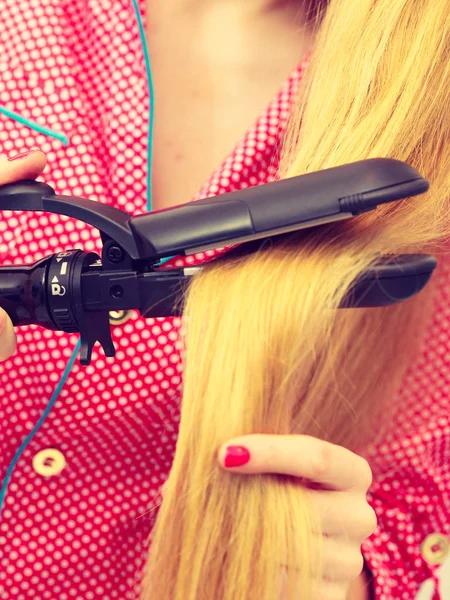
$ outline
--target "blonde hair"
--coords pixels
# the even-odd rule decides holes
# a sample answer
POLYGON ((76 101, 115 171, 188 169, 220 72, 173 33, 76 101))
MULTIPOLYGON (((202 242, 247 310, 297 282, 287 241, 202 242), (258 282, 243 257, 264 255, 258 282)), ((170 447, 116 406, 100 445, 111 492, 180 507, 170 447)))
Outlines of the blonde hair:
POLYGON ((278 600, 283 571, 287 579, 286 600, 314 598, 321 573, 321 524, 309 501, 307 489, 296 479, 276 474, 243 476, 223 471, 217 464, 217 451, 224 442, 241 435, 257 433, 313 435, 360 452, 381 435, 404 371, 415 355, 431 303, 428 291, 403 304, 381 309, 336 310, 355 277, 380 254, 439 249, 449 230, 450 163, 449 140, 450 0, 331 0, 316 40, 305 93, 291 120, 279 175, 287 177, 372 157, 392 157, 409 163, 431 182, 427 194, 383 207, 344 223, 329 225, 279 239, 248 257, 237 252, 212 264, 195 279, 189 290, 185 312, 187 328, 181 421, 176 453, 168 484, 152 535, 143 598, 148 600, 278 600))

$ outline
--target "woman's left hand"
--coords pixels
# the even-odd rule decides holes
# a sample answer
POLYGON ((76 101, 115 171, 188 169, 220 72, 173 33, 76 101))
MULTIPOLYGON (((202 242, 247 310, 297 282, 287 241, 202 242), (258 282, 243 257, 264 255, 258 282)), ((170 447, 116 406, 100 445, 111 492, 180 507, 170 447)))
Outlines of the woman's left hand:
POLYGON ((323 577, 318 600, 346 600, 349 596, 350 588, 363 571, 362 542, 373 533, 377 525, 376 514, 367 501, 366 494, 372 482, 372 474, 368 461, 343 447, 307 435, 274 435, 254 434, 232 439, 220 449, 218 456, 219 464, 227 470, 238 474, 277 473, 302 478, 309 495, 319 512, 323 534, 323 577))

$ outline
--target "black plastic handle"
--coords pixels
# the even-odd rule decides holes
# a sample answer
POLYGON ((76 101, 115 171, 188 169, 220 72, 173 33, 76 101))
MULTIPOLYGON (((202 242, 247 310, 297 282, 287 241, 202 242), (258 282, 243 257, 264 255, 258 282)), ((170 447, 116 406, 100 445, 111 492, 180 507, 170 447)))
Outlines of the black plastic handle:
POLYGON ((32 180, 23 180, 16 183, 0 186, 0 210, 17 210, 60 214, 78 219, 95 227, 118 243, 134 260, 140 258, 130 225, 131 216, 124 211, 105 204, 81 197, 56 195, 52 187, 45 183, 32 180))

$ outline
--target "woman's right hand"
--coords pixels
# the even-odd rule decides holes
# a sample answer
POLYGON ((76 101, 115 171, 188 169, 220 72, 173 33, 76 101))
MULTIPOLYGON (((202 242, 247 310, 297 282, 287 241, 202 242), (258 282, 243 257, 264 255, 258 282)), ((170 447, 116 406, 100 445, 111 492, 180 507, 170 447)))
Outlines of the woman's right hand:
MULTIPOLYGON (((8 157, 4 155, 0 155, 0 186, 25 179, 34 179, 41 174, 45 167, 46 163, 46 158, 44 153, 39 150, 32 150, 25 152, 8 157)), ((15 352, 16 346, 16 339, 12 323, 6 312, 0 308, 0 361, 8 358, 15 352)), ((0 212, 0 219, 2 218, 0 212)))

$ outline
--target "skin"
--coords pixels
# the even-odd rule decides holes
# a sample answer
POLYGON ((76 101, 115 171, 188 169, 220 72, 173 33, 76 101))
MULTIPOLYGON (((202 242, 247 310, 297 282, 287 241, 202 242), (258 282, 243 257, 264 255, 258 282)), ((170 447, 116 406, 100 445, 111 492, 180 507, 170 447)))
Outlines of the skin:
MULTIPOLYGON (((44 170, 46 163, 46 158, 43 152, 39 151, 35 151, 26 157, 11 161, 5 156, 0 156, 0 185, 11 183, 24 179, 34 179, 44 170)), ((4 360, 14 353, 16 348, 16 340, 13 327, 10 319, 6 312, 0 308, 0 360, 4 360)))
POLYGON ((233 149, 238 141, 267 106, 288 76, 297 66, 312 44, 312 33, 307 26, 298 1, 271 3, 266 0, 170 0, 149 0, 147 34, 155 91, 155 107, 153 202, 156 210, 189 201, 217 167, 233 149))
POLYGON ((346 600, 370 600, 370 582, 367 573, 362 572, 351 584, 347 594, 346 600))
MULTIPOLYGON (((147 33, 156 94, 156 111, 154 146, 154 210, 189 201, 209 175, 233 148, 236 142, 266 106, 313 42, 312 31, 307 27, 304 8, 299 0, 151 0, 147 33), (189 47, 189 53, 179 53, 182 47, 189 47)), ((310 493, 319 510, 324 530, 325 569, 328 579, 322 581, 320 600, 369 600, 366 577, 362 570, 361 542, 375 530, 377 518, 365 499, 371 480, 371 473, 367 461, 345 449, 307 436, 277 436, 251 435, 229 441, 226 445, 244 445, 250 450, 251 460, 247 465, 231 470, 244 476, 249 473, 282 473, 304 478, 316 484, 310 493)), ((46 166, 46 156, 39 150, 12 162, 0 155, 0 185, 39 176, 46 166)), ((0 308, 0 361, 14 354, 16 343, 10 318, 0 308)), ((218 453, 218 464, 223 468, 224 446, 218 453)))

